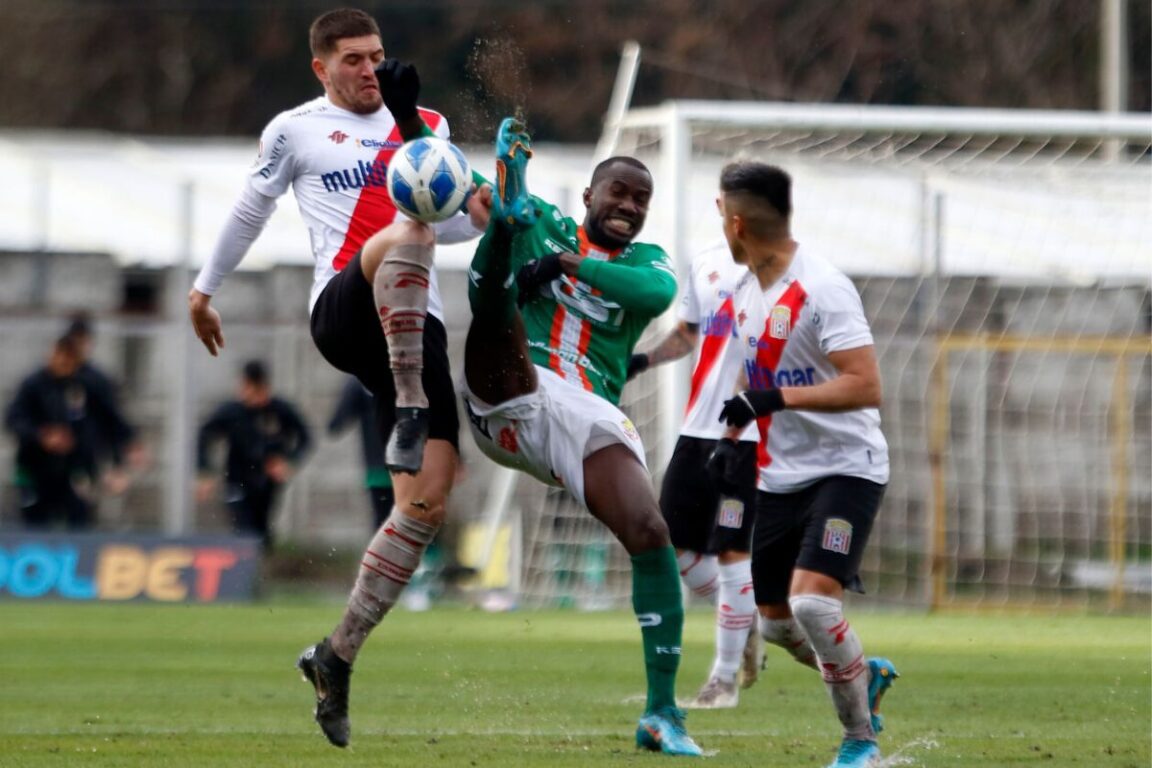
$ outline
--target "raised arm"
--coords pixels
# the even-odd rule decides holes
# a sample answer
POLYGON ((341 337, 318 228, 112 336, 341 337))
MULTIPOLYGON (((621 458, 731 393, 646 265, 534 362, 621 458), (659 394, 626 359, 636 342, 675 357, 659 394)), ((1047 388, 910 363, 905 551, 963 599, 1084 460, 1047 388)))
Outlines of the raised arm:
POLYGON ((571 253, 562 253, 559 258, 564 274, 575 275, 582 281, 600 291, 603 297, 618 304, 625 309, 653 318, 665 311, 675 298, 677 287, 675 276, 666 258, 658 258, 637 266, 621 264, 587 258, 571 253))

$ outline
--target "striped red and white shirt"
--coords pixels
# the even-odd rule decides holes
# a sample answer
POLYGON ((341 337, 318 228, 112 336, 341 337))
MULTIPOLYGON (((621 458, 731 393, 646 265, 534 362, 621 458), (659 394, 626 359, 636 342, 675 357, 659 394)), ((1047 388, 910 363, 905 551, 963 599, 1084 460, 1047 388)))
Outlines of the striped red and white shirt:
MULTIPOLYGON (((676 312, 680 320, 698 327, 699 343, 697 347, 685 417, 680 433, 685 436, 713 440, 721 438, 727 428, 718 418, 724 401, 732 397, 737 387, 738 375, 744 364, 739 356, 726 353, 735 336, 733 297, 737 281, 749 272, 747 267, 734 262, 726 242, 720 242, 704 250, 693 259, 676 312)), ((741 436, 741 440, 757 441, 759 436, 755 425, 749 425, 741 436)))
MULTIPOLYGON (((294 109, 278 114, 263 131, 256 159, 248 175, 247 184, 214 251, 196 279, 195 289, 210 295, 218 289, 225 276, 237 266, 275 208, 275 200, 292 188, 309 234, 315 265, 309 304, 310 311, 326 283, 345 267, 369 237, 401 216, 387 193, 386 174, 391 155, 404 143, 391 113, 384 107, 371 114, 359 114, 338 107, 323 95, 294 109)), ((480 234, 463 213, 435 226, 438 242, 451 243, 472 239, 480 234)), ((449 139, 448 122, 437 112, 420 108, 421 117, 439 137, 449 139)), ((429 290, 429 314, 444 318, 434 269, 429 290)))
MULTIPOLYGON (((815 385, 839 376, 828 354, 873 345, 873 339, 859 295, 850 279, 829 262, 813 254, 797 251, 786 274, 764 291, 751 271, 737 283, 734 301, 737 341, 731 353, 739 358, 751 389, 815 385)), ((757 420, 760 432, 758 488, 775 493, 792 493, 829 476, 854 476, 885 484, 890 476, 887 443, 881 431, 879 410, 873 407, 838 413, 785 410, 757 420)))

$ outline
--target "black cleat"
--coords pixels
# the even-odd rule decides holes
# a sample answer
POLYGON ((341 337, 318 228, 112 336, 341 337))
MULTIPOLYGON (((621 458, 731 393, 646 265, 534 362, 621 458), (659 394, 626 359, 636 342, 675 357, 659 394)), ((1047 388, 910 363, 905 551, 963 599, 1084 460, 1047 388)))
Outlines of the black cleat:
POLYGON ((315 719, 331 744, 342 748, 348 746, 350 735, 350 724, 348 716, 348 700, 350 684, 351 665, 336 656, 329 645, 328 638, 324 638, 321 642, 308 648, 299 656, 296 665, 303 675, 304 679, 314 686, 316 697, 315 719))
POLYGON ((421 470, 424 450, 429 431, 428 408, 408 407, 396 407, 396 420, 385 449, 385 464, 389 471, 416 474, 421 470))

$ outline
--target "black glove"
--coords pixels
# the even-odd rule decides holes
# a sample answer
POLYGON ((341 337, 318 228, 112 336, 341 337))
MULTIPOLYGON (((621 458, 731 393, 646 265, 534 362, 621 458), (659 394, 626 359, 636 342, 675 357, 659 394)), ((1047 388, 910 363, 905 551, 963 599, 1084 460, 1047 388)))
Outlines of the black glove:
POLYGON ((520 268, 516 276, 516 283, 518 290, 517 304, 522 307, 531 297, 537 293, 540 287, 547 284, 560 277, 563 273, 559 254, 550 254, 538 259, 530 261, 520 268))
POLYGON ((706 464, 706 469, 720 493, 727 496, 736 496, 755 479, 751 477, 741 477, 740 472, 740 463, 737 442, 731 439, 724 438, 718 441, 706 464))
POLYGON ((640 373, 648 369, 650 365, 649 354, 637 353, 631 356, 628 362, 626 380, 630 380, 640 373))
POLYGON ((725 422, 730 426, 742 428, 755 419, 778 411, 785 408, 783 397, 778 388, 763 390, 745 390, 725 402, 719 416, 719 421, 725 422))
POLYGON ((398 59, 386 58, 376 67, 375 71, 384 103, 398 123, 417 116, 417 101, 420 89, 420 78, 414 65, 402 62, 398 59))

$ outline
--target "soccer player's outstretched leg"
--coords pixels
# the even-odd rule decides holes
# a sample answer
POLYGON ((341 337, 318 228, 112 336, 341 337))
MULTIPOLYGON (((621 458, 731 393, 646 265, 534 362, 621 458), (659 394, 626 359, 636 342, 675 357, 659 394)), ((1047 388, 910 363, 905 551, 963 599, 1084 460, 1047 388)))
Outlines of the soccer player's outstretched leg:
POLYGON ((701 750, 684 729, 683 713, 675 706, 674 689, 680 654, 683 612, 676 559, 653 492, 638 433, 617 406, 631 349, 647 324, 667 307, 675 294, 675 280, 663 250, 633 241, 644 223, 652 190, 652 178, 642 163, 627 157, 611 158, 596 168, 584 197, 587 213, 582 226, 528 192, 525 176, 531 145, 518 122, 505 120, 497 137, 497 186, 490 224, 478 247, 469 272, 469 295, 473 316, 465 346, 465 405, 471 430, 481 451, 499 463, 526 472, 548 484, 565 487, 614 533, 631 556, 633 569, 633 606, 640 626, 648 689, 646 707, 636 730, 637 746, 671 755, 701 755, 701 750), (567 295, 580 295, 583 303, 563 300, 567 295))
POLYGON ((351 667, 367 637, 395 604, 444 518, 446 500, 457 470, 459 421, 440 298, 432 277, 434 245, 475 239, 487 226, 492 190, 484 185, 466 201, 467 211, 431 226, 401 216, 389 195, 384 174, 395 144, 426 134, 450 139, 447 121, 440 114, 417 106, 420 84, 414 66, 386 57, 378 24, 359 9, 341 8, 321 13, 308 29, 312 69, 325 93, 274 118, 263 131, 260 154, 210 256, 188 296, 193 329, 212 356, 224 343, 221 318, 210 302, 226 277, 241 261, 274 210, 277 199, 291 188, 307 225, 316 266, 309 305, 311 335, 320 354, 337 369, 353 376, 374 396, 378 437, 387 442, 385 462, 393 474, 394 508, 368 544, 345 612, 329 637, 305 650, 296 665, 315 690, 315 718, 331 744, 343 747, 349 742, 348 702, 351 667), (344 141, 351 137, 375 137, 372 141, 344 141))

